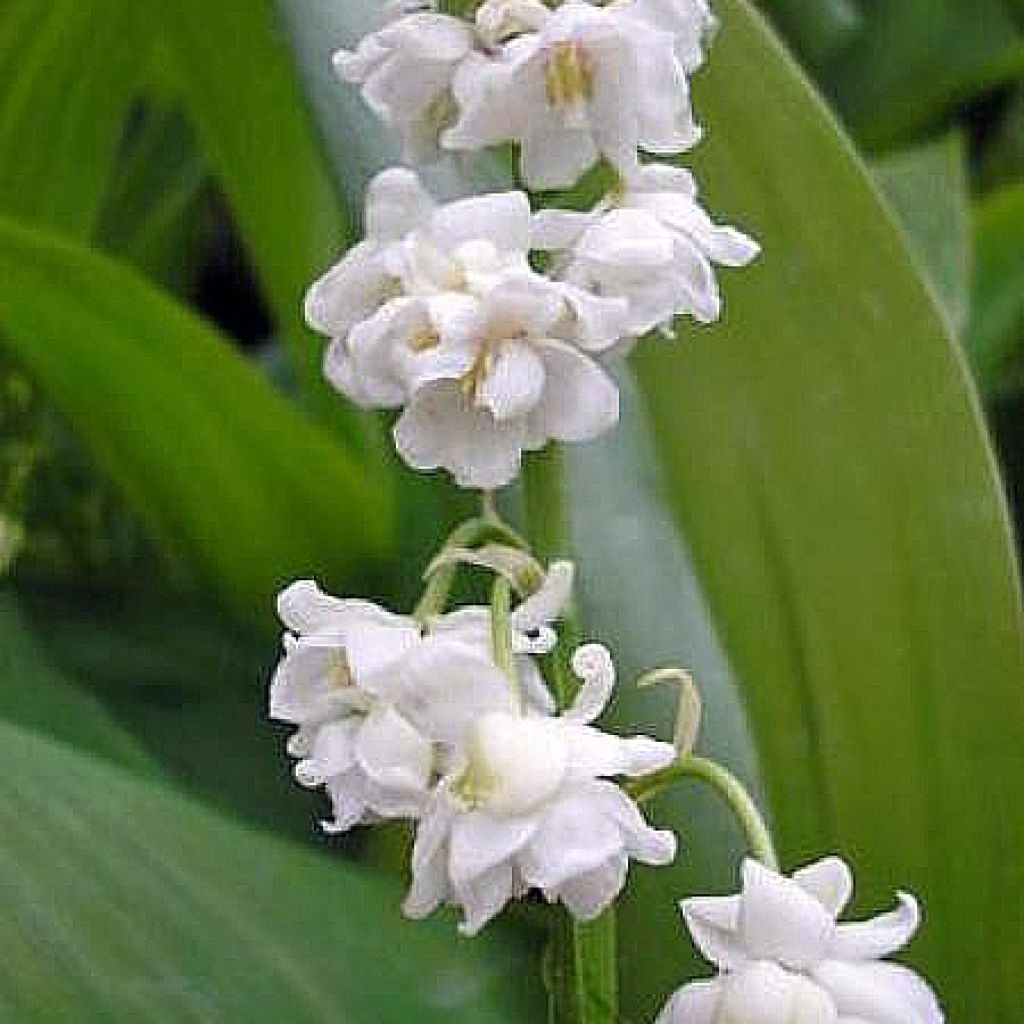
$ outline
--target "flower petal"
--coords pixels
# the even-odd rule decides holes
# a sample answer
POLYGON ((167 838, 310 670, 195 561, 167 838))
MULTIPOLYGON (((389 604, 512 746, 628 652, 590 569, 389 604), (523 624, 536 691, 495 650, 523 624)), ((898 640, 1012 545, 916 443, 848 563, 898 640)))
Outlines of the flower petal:
POLYGON ((572 671, 583 683, 571 707, 562 715, 564 720, 587 724, 596 720, 604 710, 612 694, 616 680, 616 670, 608 649, 600 644, 593 643, 580 646, 573 654, 571 663, 572 671))
POLYGON ((356 739, 355 758, 369 779, 379 786, 417 793, 426 793, 433 765, 433 745, 390 705, 378 704, 366 718, 356 739))
POLYGON ((665 1005, 656 1020, 654 1024, 714 1024, 716 1007, 719 1001, 723 984, 722 978, 708 981, 697 981, 686 984, 676 991, 665 1005))
POLYGON ((526 416, 539 402, 545 383, 545 372, 543 362, 529 345, 521 342, 512 341, 502 344, 477 392, 476 401, 490 412, 498 423, 526 416))
POLYGON ((828 954, 839 959, 854 960, 868 960, 882 958, 900 949, 907 944, 920 925, 921 915, 917 900, 910 893, 900 892, 898 896, 899 906, 894 910, 877 916, 870 920, 839 925, 828 954))
POLYGON ((720 969, 730 971, 739 969, 750 961, 738 936, 742 897, 735 896, 697 896, 682 900, 679 905, 691 937, 705 959, 720 969))
POLYGON ((511 616, 511 624, 514 630, 526 633, 557 621, 561 616, 572 600, 575 571, 574 564, 570 561, 561 560, 550 563, 541 587, 517 606, 511 616))
POLYGON ((793 970, 802 970, 815 963, 828 953, 836 931, 833 917, 817 899, 809 894, 795 881, 767 868, 752 858, 743 863, 743 890, 739 932, 745 949, 752 958, 776 960, 793 970))
POLYGON ((547 378, 541 405, 533 414, 537 422, 537 431, 555 440, 570 442, 590 440, 615 425, 619 417, 619 394, 616 384, 599 365, 585 355, 560 342, 549 341, 543 346, 542 353, 547 378))
POLYGON ((525 434, 525 425, 516 422, 499 424, 487 410, 471 407, 457 382, 442 381, 422 388, 414 396, 394 428, 394 436, 399 453, 411 468, 426 471, 443 468, 450 472, 459 486, 483 489, 496 489, 510 483, 518 473, 525 434))
POLYGON ((530 247, 531 223, 532 217, 530 204, 526 194, 520 191, 510 191, 476 196, 447 204, 437 209, 431 221, 431 234, 436 244, 445 251, 452 251, 464 244, 486 239, 500 250, 525 253, 530 247))
POLYGON ((613 903, 625 884, 628 868, 628 860, 623 854, 590 871, 567 879, 551 893, 561 901, 575 918, 584 921, 594 920, 613 903))
POLYGON ((927 983, 914 972, 898 964, 884 963, 849 963, 838 960, 827 960, 816 966, 813 977, 832 995, 844 1020, 848 1017, 862 1017, 874 1024, 943 1024, 944 1015, 936 996, 927 983))
POLYGON ((462 888, 502 863, 510 860, 536 835, 538 824, 533 816, 504 818, 478 810, 460 816, 453 825, 450 841, 449 870, 453 885, 457 888, 462 888))
POLYGON ((502 863, 496 866, 489 872, 457 888, 456 897, 464 912, 464 917, 459 926, 460 933, 467 936, 475 935, 505 907, 506 903, 515 895, 515 876, 511 865, 502 863))
POLYGON ((834 918, 839 916, 851 898, 853 890, 853 877, 850 867, 839 857, 826 857, 792 873, 791 878, 808 893, 816 898, 834 918))

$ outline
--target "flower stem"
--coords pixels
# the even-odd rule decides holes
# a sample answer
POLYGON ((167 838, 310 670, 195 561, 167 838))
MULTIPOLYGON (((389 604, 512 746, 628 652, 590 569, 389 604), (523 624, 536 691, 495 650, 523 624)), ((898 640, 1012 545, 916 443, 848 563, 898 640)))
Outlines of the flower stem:
POLYGON ((631 795, 639 802, 649 800, 665 789, 684 779, 697 779, 711 786, 725 801, 743 829, 751 855, 773 870, 778 870, 779 865, 770 831, 754 800, 741 782, 724 767, 709 759, 687 754, 674 764, 628 786, 631 795))
MULTIPOLYGON (((558 907, 554 912, 544 971, 549 995, 549 1024, 618 1024, 617 934, 615 909, 611 908, 592 922, 577 922, 564 908, 558 907)), ((540 558, 546 560, 569 556, 571 548, 567 474, 564 452, 555 444, 526 459, 523 475, 523 503, 525 531, 540 558)), ((574 611, 569 613, 563 627, 561 642, 549 666, 552 687, 559 707, 564 708, 570 704, 577 686, 568 663, 580 632, 574 611)))

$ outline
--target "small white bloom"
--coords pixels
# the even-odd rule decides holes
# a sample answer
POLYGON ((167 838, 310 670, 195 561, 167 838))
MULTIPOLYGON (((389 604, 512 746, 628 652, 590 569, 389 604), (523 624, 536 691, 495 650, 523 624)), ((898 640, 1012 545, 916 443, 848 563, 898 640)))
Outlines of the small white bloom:
MULTIPOLYGON (((629 3, 597 7, 579 0, 570 0, 547 13, 539 29, 516 35, 502 46, 497 56, 476 51, 461 62, 451 84, 459 112, 456 123, 441 134, 441 146, 456 150, 480 150, 511 141, 521 144, 521 175, 532 189, 569 188, 603 156, 624 175, 636 170, 638 146, 654 154, 674 154, 694 146, 700 134, 693 120, 686 71, 677 54, 675 37, 651 20, 626 13, 629 3)), ((488 4, 482 16, 485 30, 503 35, 521 25, 540 22, 542 14, 533 4, 488 4)))
POLYGON ((388 700, 392 674, 403 657, 421 642, 420 625, 408 617, 395 615, 367 601, 331 598, 309 581, 298 581, 283 591, 278 600, 278 612, 287 630, 284 641, 285 653, 274 674, 270 690, 270 717, 299 726, 289 742, 289 752, 299 760, 294 773, 302 784, 312 787, 325 786, 333 804, 334 820, 323 824, 326 831, 340 831, 380 817, 414 816, 426 800, 434 766, 433 746, 388 700))
POLYGON ((541 448, 551 440, 575 442, 593 439, 618 421, 618 390, 613 380, 593 359, 562 339, 568 309, 563 294, 538 275, 508 277, 488 292, 460 329, 441 334, 429 381, 422 376, 394 430, 398 451, 411 467, 422 470, 446 469, 460 486, 491 489, 508 484, 518 473, 522 452, 541 448))
POLYGON ((629 0, 623 7, 623 13, 642 19, 673 36, 677 57, 687 74, 696 71, 705 61, 707 44, 718 25, 707 0, 629 0))
POLYGON ((428 11, 399 12, 396 20, 364 38, 355 52, 340 49, 334 56, 334 66, 339 76, 347 82, 361 86, 364 100, 373 112, 400 137, 405 159, 411 162, 428 160, 437 155, 437 141, 440 131, 455 120, 455 108, 451 88, 453 78, 458 68, 474 49, 475 37, 472 26, 457 18, 428 11))
POLYGON ((643 737, 622 738, 601 732, 590 724, 604 707, 614 682, 614 670, 606 650, 595 645, 578 650, 573 666, 585 683, 573 708, 556 718, 520 708, 492 711, 471 720, 464 738, 462 757, 441 782, 418 827, 413 856, 413 882, 405 904, 406 914, 423 918, 445 902, 463 908, 461 930, 470 935, 480 930, 511 899, 538 888, 549 901, 562 901, 577 918, 592 919, 612 902, 623 886, 630 856, 649 864, 666 864, 675 856, 675 836, 648 827, 633 801, 609 777, 642 775, 666 766, 676 757, 673 746, 643 737))
POLYGON ((907 893, 899 893, 899 907, 865 922, 842 924, 836 922, 852 893, 852 876, 846 864, 837 858, 826 858, 785 877, 749 860, 744 863, 742 895, 724 897, 698 897, 681 901, 682 912, 696 944, 721 973, 713 980, 687 984, 677 991, 660 1015, 658 1024, 942 1024, 944 1017, 934 993, 922 979, 908 968, 881 960, 904 946, 917 930, 920 918, 917 902, 907 893))
POLYGON ((734 228, 715 224, 697 201, 696 185, 690 172, 666 165, 646 165, 589 213, 547 209, 535 215, 534 246, 554 253, 554 273, 562 280, 600 296, 627 299, 629 332, 634 338, 657 328, 669 328, 675 315, 690 315, 703 324, 717 320, 721 312, 721 298, 713 264, 736 267, 748 264, 760 252, 757 243, 734 228))

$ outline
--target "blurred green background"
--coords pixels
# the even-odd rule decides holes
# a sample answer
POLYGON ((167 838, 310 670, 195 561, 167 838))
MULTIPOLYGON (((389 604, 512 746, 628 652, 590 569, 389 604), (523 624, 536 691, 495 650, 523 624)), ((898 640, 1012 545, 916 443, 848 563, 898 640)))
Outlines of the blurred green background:
MULTIPOLYGON (((264 689, 277 652, 272 596, 293 577, 310 574, 332 589, 408 605, 432 547, 469 506, 443 479, 412 476, 392 456, 384 421, 350 409, 319 381, 320 344, 300 321, 304 287, 356 237, 365 181, 395 155, 352 91, 332 81, 327 57, 380 19, 377 0, 1 0, 0 27, 0 745, 0 1020, 28 1024, 114 1022, 499 1021, 540 1019, 535 929, 520 921, 472 943, 456 938, 451 919, 416 926, 400 919, 401 876, 382 847, 316 835, 317 800, 290 782, 279 730, 264 719, 264 689)), ((1018 1024, 1024 1004, 1024 644, 1013 520, 1024 517, 1024 7, 1010 0, 765 0, 761 14, 743 0, 719 0, 721 31, 694 93, 708 136, 692 160, 711 210, 761 239, 765 255, 751 271, 726 277, 724 323, 644 346, 623 376, 624 424, 611 438, 572 452, 570 482, 587 632, 611 644, 625 676, 671 661, 693 667, 707 699, 701 748, 728 763, 764 796, 787 865, 840 849, 858 869, 858 910, 881 909, 898 885, 918 892, 929 914, 909 957, 941 990, 952 1021, 1018 1024)), ((662 799, 655 816, 681 833, 683 854, 670 871, 637 871, 622 917, 624 1021, 645 1024, 674 986, 698 968, 673 908, 676 897, 732 886, 741 838, 711 797, 689 793, 662 799)), ((615 708, 619 724, 670 732, 672 697, 623 687, 615 708)))

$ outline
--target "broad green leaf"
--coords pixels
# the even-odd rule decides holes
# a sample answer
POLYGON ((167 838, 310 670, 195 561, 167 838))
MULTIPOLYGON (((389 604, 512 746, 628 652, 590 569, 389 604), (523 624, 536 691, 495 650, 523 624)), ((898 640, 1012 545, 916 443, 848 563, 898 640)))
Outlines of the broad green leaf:
MULTIPOLYGON (((671 740, 678 703, 677 688, 667 685, 639 690, 633 683, 644 672, 671 665, 692 670, 705 704, 697 750, 719 760, 752 787, 758 780, 757 758, 737 684, 717 634, 688 551, 668 510, 645 414, 630 373, 624 368, 618 375, 623 398, 622 421, 616 431, 594 443, 570 449, 573 539, 579 562, 585 633, 611 645, 620 679, 611 720, 623 731, 644 731, 671 740)), ((680 854, 669 868, 632 867, 629 888, 619 911, 620 985, 628 1019, 651 1020, 672 986, 705 970, 686 941, 676 901, 685 894, 729 891, 735 884, 736 866, 746 851, 737 825, 716 795, 689 782, 658 799, 650 812, 659 827, 674 828, 680 839, 680 854)))
POLYGON ((799 0, 759 0, 759 6, 766 12, 800 57, 812 66, 821 65, 856 39, 865 28, 864 0, 816 0, 810 3, 799 0))
POLYGON ((299 574, 316 573, 330 583, 383 549, 390 527, 387 497, 367 482, 349 456, 284 400, 215 331, 120 264, 9 221, 0 224, 0 319, 3 341, 87 441, 101 465, 115 479, 161 541, 172 561, 191 570, 242 616, 267 622, 275 587, 299 574))
POLYGON ((534 1005, 530 965, 492 934, 471 944, 457 940, 451 919, 430 924, 403 922, 399 911, 400 891, 352 867, 227 822, 157 784, 145 783, 38 736, 3 723, 0 740, 8 761, 0 785, 0 887, 4 908, 0 928, 4 958, 0 978, 0 1018, 22 1024, 182 1024, 188 1020, 214 1024, 390 1024, 395 1021, 484 1024, 523 1020, 534 1005))
POLYGON ((0 193, 0 212, 85 237, 92 231, 132 100, 149 51, 151 38, 145 6, 128 0, 6 0, 0 7, 0 193))
POLYGON ((309 113, 272 0, 168 0, 160 6, 160 21, 181 89, 198 126, 202 144, 225 191, 276 318, 289 345, 300 383, 343 427, 349 439, 360 439, 367 426, 327 388, 320 371, 323 343, 306 328, 302 316, 302 300, 308 286, 350 242, 350 226, 333 185, 326 156, 309 113))
POLYGON ((822 72, 829 95, 862 141, 873 147, 890 146, 936 123, 954 103, 982 90, 1018 78, 1024 65, 1024 39, 1009 13, 1005 0, 929 0, 891 0, 863 5, 864 24, 853 43, 841 50, 822 72))
POLYGON ((709 135, 695 162, 710 208, 742 225, 763 241, 763 258, 743 273, 727 274, 725 323, 710 331, 686 328, 676 343, 642 345, 636 360, 674 516, 689 543, 720 637, 747 699, 784 859, 788 866, 830 850, 841 850, 856 864, 864 908, 882 906, 899 884, 922 895, 928 922, 910 954, 943 992, 951 1019, 1014 1021, 1020 1000, 1015 967, 1024 956, 1024 860, 1024 645, 1018 581, 1005 509, 990 448, 963 362, 861 163, 785 54, 743 0, 719 4, 723 27, 696 99, 709 135))
POLYGON ((276 651, 273 638, 263 633, 241 629, 214 610, 193 601, 144 594, 86 595, 35 588, 22 594, 26 610, 23 643, 45 648, 48 661, 101 704, 168 775, 197 796, 248 821, 297 838, 307 838, 327 807, 293 781, 284 750, 285 731, 267 718, 267 691, 276 651))
POLYGON ((1020 257, 1024 249, 1024 185, 1010 185, 988 196, 977 205, 974 216, 975 271, 973 283, 973 314, 967 338, 968 350, 983 393, 990 395, 1011 380, 1019 380, 1024 369, 1024 266, 1020 257))
POLYGON ((209 173, 198 152, 193 131, 176 105, 149 101, 144 113, 132 123, 110 182, 96 230, 97 246, 134 265, 155 281, 181 295, 190 293, 200 264, 198 249, 203 236, 202 225, 203 200, 208 197, 209 173))
POLYGON ((911 250, 915 253, 936 301, 957 337, 965 329, 969 313, 971 258, 972 245, 966 160, 962 141, 958 135, 952 134, 942 140, 896 153, 876 163, 872 168, 881 187, 907 234, 911 250))
POLYGON ((123 729, 96 697, 80 687, 57 667, 30 629, 17 597, 9 590, 0 590, 0 718, 52 735, 85 751, 105 757, 127 766, 148 771, 154 767, 153 761, 127 731, 123 729))

